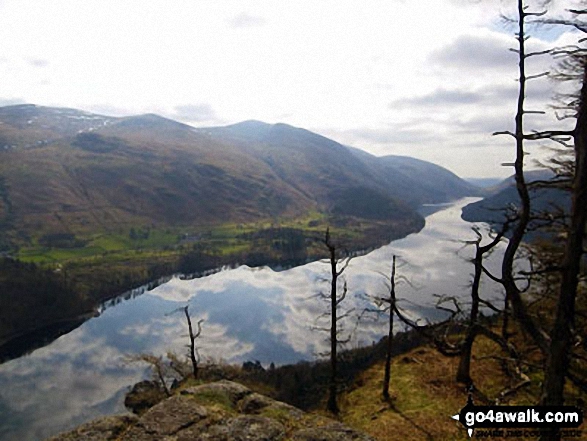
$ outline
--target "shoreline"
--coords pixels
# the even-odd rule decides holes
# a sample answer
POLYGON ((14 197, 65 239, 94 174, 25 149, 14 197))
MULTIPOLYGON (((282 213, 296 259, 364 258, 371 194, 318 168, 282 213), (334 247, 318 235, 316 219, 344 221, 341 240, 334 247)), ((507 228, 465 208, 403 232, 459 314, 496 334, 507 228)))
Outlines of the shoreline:
MULTIPOLYGON (((319 260, 324 257, 314 251, 299 257, 274 256, 261 252, 255 251, 238 256, 233 255, 221 256, 204 254, 199 256, 201 260, 194 260, 193 271, 174 271, 159 275, 155 273, 147 280, 137 280, 130 288, 112 291, 108 294, 100 292, 95 293, 95 300, 91 310, 84 311, 72 317, 61 318, 36 327, 22 330, 0 338, 0 365, 9 361, 20 357, 49 344, 61 336, 70 332, 80 326, 88 320, 98 316, 106 309, 117 304, 119 299, 130 299, 142 294, 176 277, 188 280, 207 276, 228 268, 236 268, 243 265, 251 267, 260 267, 267 266, 277 271, 282 271, 319 260)), ((364 255, 377 248, 421 231, 425 225, 425 221, 400 234, 377 235, 376 237, 361 237, 370 240, 354 241, 353 246, 348 250, 349 254, 355 256, 364 255)))
POLYGON ((0 339, 0 365, 11 360, 18 358, 49 344, 61 336, 70 332, 80 326, 88 320, 99 315, 97 311, 91 311, 79 315, 75 317, 69 317, 54 321, 50 323, 17 333, 0 339), (18 343, 29 342, 23 346, 18 343))

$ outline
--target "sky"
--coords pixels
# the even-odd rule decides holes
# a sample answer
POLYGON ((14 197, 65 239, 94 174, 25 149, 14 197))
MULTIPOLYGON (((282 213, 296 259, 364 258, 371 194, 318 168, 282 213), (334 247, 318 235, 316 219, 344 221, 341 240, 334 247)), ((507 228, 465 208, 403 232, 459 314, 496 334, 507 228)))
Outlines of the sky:
MULTIPOLYGON (((513 170, 500 164, 513 161, 514 149, 511 137, 491 136, 494 131, 512 130, 517 92, 517 58, 513 52, 515 28, 501 20, 501 14, 510 14, 513 0, 371 0, 367 3, 347 0, 123 0, 0 0, 0 106, 22 103, 71 108, 112 116, 154 113, 198 127, 225 125, 252 119, 273 123, 281 122, 307 129, 377 155, 406 155, 434 162, 464 177, 507 177, 513 170)), ((547 116, 529 115, 526 119, 528 129, 570 128, 571 121, 557 122, 549 108, 556 85, 549 79, 538 79, 529 84, 528 103, 532 110, 550 110, 547 116)), ((579 35, 565 28, 531 29, 530 50, 540 50, 574 43, 579 35)), ((530 73, 551 69, 552 59, 537 56, 528 66, 530 73)), ((529 148, 528 165, 547 154, 546 146, 538 143, 529 148)), ((551 15, 581 2, 576 0, 553 0, 549 8, 551 15)))

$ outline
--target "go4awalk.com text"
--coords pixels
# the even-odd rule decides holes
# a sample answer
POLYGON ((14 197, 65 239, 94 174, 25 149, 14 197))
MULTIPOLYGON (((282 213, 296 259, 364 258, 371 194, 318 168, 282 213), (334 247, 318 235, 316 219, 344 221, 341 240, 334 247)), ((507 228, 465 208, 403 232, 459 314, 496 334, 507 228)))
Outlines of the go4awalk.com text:
POLYGON ((457 414, 452 417, 465 427, 469 436, 477 438, 490 438, 494 437, 505 438, 539 438, 544 431, 558 430, 564 438, 580 438, 583 432, 579 429, 583 422, 583 415, 582 410, 574 406, 475 406, 470 396, 467 405, 457 414))

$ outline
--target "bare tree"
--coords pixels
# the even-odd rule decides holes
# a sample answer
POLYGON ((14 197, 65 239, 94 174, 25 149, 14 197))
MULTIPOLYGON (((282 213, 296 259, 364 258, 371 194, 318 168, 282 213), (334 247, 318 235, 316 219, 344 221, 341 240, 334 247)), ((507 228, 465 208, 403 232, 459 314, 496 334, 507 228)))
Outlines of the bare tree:
POLYGON ((542 52, 528 52, 526 46, 527 37, 526 30, 526 23, 529 17, 541 17, 546 12, 529 12, 524 0, 517 0, 517 6, 518 14, 516 38, 518 42, 518 48, 512 50, 518 54, 519 85, 515 121, 515 132, 496 132, 495 135, 504 134, 512 136, 515 140, 515 160, 513 164, 515 172, 515 183, 520 202, 516 215, 517 221, 514 226, 502 260, 502 272, 500 281, 504 287, 506 294, 504 313, 504 337, 507 338, 507 323, 509 306, 511 305, 513 314, 521 325, 534 340, 544 353, 548 345, 548 337, 542 329, 537 325, 528 311, 527 306, 522 297, 522 291, 516 283, 515 268, 514 262, 530 221, 530 197, 524 173, 525 139, 535 139, 524 132, 524 116, 534 112, 525 108, 526 88, 527 81, 544 76, 544 74, 526 75, 526 62, 528 58, 545 54, 542 52))
MULTIPOLYGON (((587 111, 586 107, 587 93, 587 49, 578 45, 550 51, 552 54, 562 59, 559 70, 552 75, 556 79, 566 81, 579 81, 579 94, 567 96, 571 98, 555 109, 567 112, 561 118, 576 117, 575 128, 569 131, 543 131, 523 135, 523 139, 536 140, 548 139, 569 148, 568 140, 573 140, 571 157, 563 160, 555 159, 551 168, 556 172, 557 177, 563 177, 557 183, 564 183, 570 176, 571 206, 569 218, 570 222, 564 233, 565 241, 560 263, 544 270, 548 272, 555 270, 560 273, 560 282, 555 302, 555 313, 551 331, 542 347, 546 358, 544 379, 541 403, 547 405, 561 405, 564 401, 563 393, 565 378, 569 377, 579 387, 587 390, 587 382, 570 370, 570 363, 573 353, 572 347, 576 334, 576 304, 578 283, 581 270, 581 259, 585 251, 584 244, 587 215, 587 111)), ((574 16, 570 19, 537 19, 538 23, 571 26, 583 33, 587 33, 587 23, 581 18, 587 15, 587 9, 567 11, 574 16)), ((543 439, 552 439, 557 434, 553 434, 543 439)), ((587 41, 587 38, 581 38, 579 43, 587 41)))
MULTIPOLYGON (((582 83, 579 96, 564 107, 576 110, 576 124, 572 131, 545 131, 526 134, 522 127, 524 108, 524 88, 526 76, 524 70, 525 60, 533 54, 526 54, 524 44, 526 37, 524 30, 524 22, 527 17, 544 15, 541 13, 527 13, 522 0, 518 0, 519 26, 518 38, 519 42, 520 87, 515 135, 517 148, 516 173, 516 182, 522 205, 519 223, 510 242, 502 267, 502 280, 507 294, 521 323, 538 344, 546 358, 541 400, 542 405, 562 405, 564 401, 564 384, 567 377, 585 390, 587 383, 579 378, 570 369, 573 343, 575 336, 577 287, 581 268, 581 259, 584 253, 584 243, 587 214, 587 112, 585 108, 587 97, 587 55, 585 50, 578 47, 553 51, 566 57, 565 62, 578 66, 574 73, 579 72, 582 83), (566 171, 574 172, 571 190, 571 200, 570 225, 567 232, 562 260, 559 267, 560 275, 559 291, 555 303, 554 321, 549 335, 537 327, 526 313, 521 297, 517 295, 509 263, 512 257, 512 250, 521 239, 523 233, 520 228, 524 223, 529 202, 524 199, 523 170, 517 165, 521 152, 523 160, 523 140, 549 139, 565 146, 565 136, 574 141, 574 163, 566 171)), ((579 19, 587 14, 586 10, 570 10, 577 18, 573 20, 541 20, 546 23, 571 25, 582 32, 587 32, 587 23, 579 19)), ((542 435, 541 440, 557 440, 559 436, 557 429, 542 435)), ((568 79, 568 73, 563 73, 563 78, 568 79)))
POLYGON ((391 372, 391 363, 393 344, 393 332, 396 297, 396 293, 395 289, 396 283, 396 256, 393 254, 391 272, 389 280, 389 299, 383 300, 389 304, 389 319, 388 336, 386 350, 386 355, 383 388, 382 395, 385 400, 390 400, 389 387, 391 372))
POLYGON ((339 296, 337 289, 339 279, 350 263, 351 258, 348 252, 342 250, 333 242, 328 228, 326 231, 325 236, 321 241, 328 251, 328 260, 330 268, 330 293, 328 297, 329 301, 329 309, 330 325, 329 330, 330 336, 329 340, 330 344, 330 373, 328 393, 327 409, 334 414, 339 414, 339 408, 337 402, 337 349, 339 344, 343 342, 339 337, 339 331, 338 322, 349 314, 347 312, 338 316, 338 311, 339 307, 346 297, 348 292, 346 281, 344 283, 342 292, 339 296))
MULTIPOLYGON (((559 293, 549 349, 546 361, 541 403, 545 405, 562 405, 564 401, 564 388, 565 378, 570 375, 574 382, 585 387, 585 380, 581 381, 570 370, 573 342, 576 335, 576 302, 579 277, 581 270, 581 258, 585 251, 584 244, 587 213, 587 50, 575 46, 558 52, 565 55, 563 72, 559 73, 559 79, 572 79, 579 73, 581 84, 579 95, 567 106, 576 110, 576 123, 572 135, 574 143, 574 162, 570 168, 574 171, 571 192, 570 224, 567 231, 561 265, 559 293)), ((587 23, 578 18, 571 20, 555 20, 556 24, 564 24, 573 26, 583 32, 587 32, 587 23)), ((587 14, 587 9, 570 11, 577 17, 587 14)), ((543 439, 554 439, 554 435, 549 435, 543 439)))
POLYGON ((386 355, 384 371, 384 376, 382 394, 384 400, 390 401, 389 387, 391 378, 391 362, 393 347, 393 337, 394 319, 396 304, 396 255, 394 254, 392 258, 391 269, 387 283, 388 292, 388 296, 377 296, 366 294, 366 300, 375 304, 376 308, 365 308, 359 319, 366 313, 375 313, 377 320, 382 313, 388 313, 389 317, 388 322, 388 328, 386 346, 386 355))
POLYGON ((164 360, 162 356, 156 356, 152 354, 144 354, 131 355, 126 357, 126 361, 133 363, 138 362, 146 363, 151 367, 153 378, 161 387, 167 397, 171 396, 171 392, 167 383, 176 379, 174 372, 170 368, 170 367, 164 360))
POLYGON ((490 304, 482 300, 479 292, 482 273, 490 274, 484 267, 483 262, 484 256, 490 252, 501 241, 509 226, 507 221, 502 227, 501 231, 486 245, 481 246, 482 235, 478 228, 473 229, 478 239, 470 243, 475 244, 475 257, 473 258, 474 268, 474 272, 473 281, 471 287, 471 308, 469 316, 467 333, 462 345, 458 369, 455 380, 468 386, 472 386, 473 382, 470 374, 470 370, 472 350, 475 339, 480 331, 480 324, 478 323, 480 306, 482 302, 486 305, 495 308, 490 304))
POLYGON ((388 328, 386 346, 386 354, 384 370, 384 376, 382 392, 383 399, 387 401, 391 399, 389 391, 391 376, 391 360, 393 351, 394 335, 394 316, 396 315, 397 301, 397 297, 396 288, 399 283, 406 283, 413 287, 415 286, 405 277, 397 274, 397 257, 394 253, 392 257, 391 268, 389 275, 381 274, 387 278, 386 284, 387 288, 387 296, 373 295, 366 294, 366 300, 375 304, 376 308, 366 308, 361 315, 368 313, 375 313, 377 320, 381 314, 388 313, 388 328))
POLYGON ((188 347, 189 347, 189 356, 192 366, 192 372, 194 379, 198 379, 199 365, 199 355, 195 343, 196 339, 200 337, 202 329, 201 328, 201 324, 204 320, 202 319, 197 322, 197 330, 195 333, 193 328, 191 318, 189 312, 189 305, 186 305, 183 309, 188 325, 190 343, 188 347))
MULTIPOLYGON (((575 305, 577 293, 578 277, 580 271, 581 257, 584 252, 583 245, 587 213, 587 109, 585 109, 585 100, 587 100, 587 74, 583 80, 578 114, 574 137, 575 143, 575 174, 573 184, 571 216, 571 224, 566 243, 562 266, 561 280, 554 324, 552 329, 550 347, 547 355, 541 401, 542 405, 562 405, 564 401, 564 388, 565 380, 569 373, 570 361, 575 331, 575 305)), ((543 436, 542 440, 553 440, 557 439, 558 434, 554 431, 543 436)))
MULTIPOLYGON (((407 315, 399 306, 395 291, 395 261, 392 265, 392 269, 389 298, 375 298, 377 304, 387 303, 394 313, 404 324, 417 331, 432 343, 441 354, 448 357, 459 357, 459 365, 456 376, 456 381, 463 383, 471 390, 475 389, 470 373, 472 347, 477 336, 482 335, 499 345, 506 355, 502 360, 508 374, 516 379, 515 387, 506 389, 499 394, 503 396, 529 383, 528 377, 522 373, 520 366, 520 356, 513 344, 492 330, 480 320, 481 307, 486 307, 498 313, 502 311, 480 295, 481 278, 484 273, 495 281, 499 281, 484 265, 484 260, 502 240, 508 230, 512 220, 506 220, 499 232, 490 237, 490 241, 482 246, 483 235, 477 227, 473 229, 477 238, 466 243, 475 245, 475 255, 472 260, 475 270, 471 286, 471 307, 465 319, 466 310, 461 306, 461 300, 453 296, 437 295, 437 308, 447 314, 447 318, 439 322, 431 323, 427 321, 423 325, 411 319, 407 315), (466 329, 465 338, 457 337, 464 327, 466 329)), ((393 327, 393 316, 390 321, 393 327)))

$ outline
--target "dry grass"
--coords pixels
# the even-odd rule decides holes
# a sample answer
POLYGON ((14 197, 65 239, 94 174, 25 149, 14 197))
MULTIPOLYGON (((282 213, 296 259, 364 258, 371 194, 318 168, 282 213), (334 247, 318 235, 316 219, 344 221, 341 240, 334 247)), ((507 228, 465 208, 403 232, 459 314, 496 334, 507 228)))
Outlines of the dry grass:
POLYGON ((381 393, 383 374, 383 363, 379 363, 362 374, 358 381, 359 387, 344 396, 341 401, 343 422, 367 432, 379 440, 385 440, 466 439, 464 432, 450 416, 456 414, 466 402, 466 392, 454 383, 453 365, 455 360, 441 357, 432 348, 419 348, 395 360, 392 367, 391 404, 382 400, 381 393))
MULTIPOLYGON (((459 359, 443 357, 431 347, 421 347, 396 358, 392 365, 392 378, 390 392, 393 398, 390 403, 384 401, 381 397, 384 365, 382 361, 364 372, 357 380, 353 389, 341 397, 341 420, 348 425, 364 431, 379 440, 469 440, 463 426, 449 417, 458 413, 466 403, 468 394, 464 387, 454 382, 459 359)), ((471 374, 480 393, 474 394, 475 404, 490 404, 483 399, 496 400, 502 391, 512 387, 516 381, 504 374, 499 357, 504 357, 499 348, 492 342, 484 338, 478 338, 474 348, 471 374)), ((539 395, 540 376, 528 369, 526 374, 533 380, 531 384, 510 395, 500 399, 500 403, 513 405, 536 404, 539 395)), ((574 401, 577 396, 576 391, 569 391, 569 401, 574 401)))

